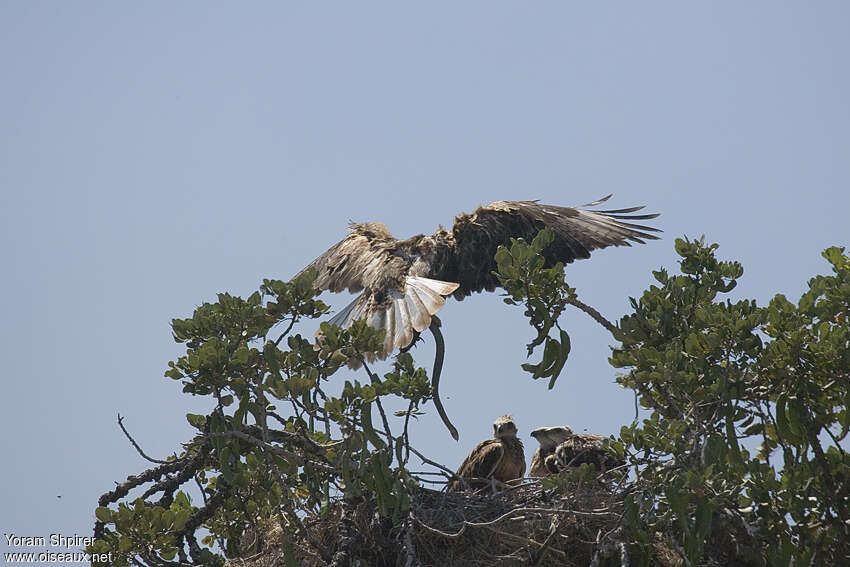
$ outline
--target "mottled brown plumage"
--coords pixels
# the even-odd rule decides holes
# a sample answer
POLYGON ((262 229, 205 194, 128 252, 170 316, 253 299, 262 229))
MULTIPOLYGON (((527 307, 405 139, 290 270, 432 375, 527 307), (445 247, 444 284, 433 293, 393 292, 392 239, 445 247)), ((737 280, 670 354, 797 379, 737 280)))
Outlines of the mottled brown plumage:
POLYGON ((535 429, 530 435, 538 441, 539 445, 533 456, 529 472, 529 477, 542 477, 558 471, 554 467, 554 462, 549 457, 553 456, 558 445, 573 435, 572 430, 567 426, 555 426, 553 427, 543 427, 535 429))
POLYGON ((525 470, 525 456, 522 442, 516 437, 517 429, 511 416, 507 415, 499 418, 494 422, 494 438, 485 441, 476 446, 470 454, 463 462, 456 473, 459 478, 450 482, 447 489, 451 491, 461 490, 467 487, 478 489, 490 486, 491 479, 503 483, 523 477, 525 470))
MULTIPOLYGON (((476 209, 474 213, 457 215, 452 230, 440 229, 431 236, 419 235, 403 240, 395 239, 383 223, 354 223, 349 228, 349 235, 315 260, 300 273, 312 268, 317 272, 315 290, 363 292, 330 321, 346 328, 359 319, 366 319, 369 325, 387 331, 383 351, 375 354, 384 359, 395 349, 408 347, 416 335, 430 325, 431 317, 444 305, 446 296, 453 295, 458 301, 475 292, 492 291, 498 286, 494 256, 499 245, 509 245, 511 238, 522 238, 530 242, 544 226, 553 229, 556 238, 543 252, 548 265, 589 257, 592 250, 613 246, 630 246, 632 242, 643 243, 645 239, 658 239, 653 233, 659 229, 628 222, 655 218, 657 214, 630 214, 644 207, 592 211, 581 208, 551 206, 532 201, 499 201, 476 209)), ((609 196, 582 207, 591 207, 608 200, 609 196)))
POLYGON ((605 449, 607 437, 591 434, 574 434, 558 445, 554 453, 555 463, 559 470, 574 468, 586 463, 593 465, 598 471, 603 472, 625 465, 625 461, 616 457, 605 449))

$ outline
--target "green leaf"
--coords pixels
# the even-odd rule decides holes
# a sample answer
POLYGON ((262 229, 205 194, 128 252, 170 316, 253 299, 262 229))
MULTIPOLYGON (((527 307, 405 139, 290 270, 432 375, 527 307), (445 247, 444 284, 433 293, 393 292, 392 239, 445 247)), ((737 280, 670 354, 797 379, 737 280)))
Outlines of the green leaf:
POLYGON ((806 434, 805 417, 807 413, 799 399, 795 397, 789 400, 786 412, 790 429, 793 433, 796 439, 802 441, 806 441, 806 434))
POLYGON ((732 457, 735 462, 740 463, 742 459, 736 433, 734 421, 731 415, 727 415, 725 420, 726 436, 727 444, 731 451, 732 457))
POLYGON ((379 437, 372 424, 371 406, 371 402, 362 404, 361 415, 361 423, 363 427, 363 430, 368 440, 377 448, 382 449, 386 447, 386 443, 379 437))
POLYGON ((801 439, 792 429, 789 422, 787 409, 788 405, 788 394, 784 392, 778 396, 776 403, 776 424, 778 433, 784 441, 793 444, 799 444, 801 439))
POLYGON ((95 515, 98 520, 102 522, 107 523, 112 521, 112 512, 109 508, 103 507, 97 507, 95 511, 95 515))
POLYGON ((709 502, 698 502, 696 510, 696 518, 695 535, 698 540, 705 540, 708 536, 711 530, 713 508, 709 502))
POLYGON ((705 465, 710 465, 720 460, 724 455, 726 447, 720 436, 716 435, 710 435, 706 441, 703 450, 703 461, 705 465))
POLYGON ((188 413, 186 414, 186 418, 189 424, 199 430, 203 430, 206 425, 206 419, 207 419, 205 415, 188 413))
POLYGON ((559 356, 552 370, 550 381, 548 385, 548 389, 553 389, 557 379, 559 377, 571 351, 571 344, 569 335, 564 330, 560 330, 560 349, 559 356))
POLYGON ((537 233, 532 242, 532 247, 537 253, 541 252, 553 242, 554 238, 554 231, 550 228, 545 228, 537 233))

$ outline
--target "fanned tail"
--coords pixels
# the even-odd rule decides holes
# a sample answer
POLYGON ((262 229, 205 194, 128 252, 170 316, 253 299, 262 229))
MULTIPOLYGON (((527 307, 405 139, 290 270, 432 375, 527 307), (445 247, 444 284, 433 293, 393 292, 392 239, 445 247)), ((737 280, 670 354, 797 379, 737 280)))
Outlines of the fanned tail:
MULTIPOLYGON (((365 319, 370 326, 376 329, 384 329, 386 333, 382 351, 366 354, 367 360, 371 362, 378 358, 385 359, 396 349, 401 349, 410 345, 415 335, 429 327, 432 315, 436 314, 445 304, 445 298, 457 289, 460 284, 415 276, 405 276, 405 291, 391 290, 389 294, 389 301, 384 305, 370 307, 371 296, 369 292, 362 293, 327 322, 346 328, 350 327, 356 320, 365 319)), ((359 361, 350 361, 348 365, 354 368, 359 367, 359 361)))

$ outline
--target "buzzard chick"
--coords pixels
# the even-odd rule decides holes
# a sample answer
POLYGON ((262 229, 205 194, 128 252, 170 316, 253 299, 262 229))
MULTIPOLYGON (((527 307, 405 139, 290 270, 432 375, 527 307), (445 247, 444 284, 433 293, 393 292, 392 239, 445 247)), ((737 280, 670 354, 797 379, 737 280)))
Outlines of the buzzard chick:
POLYGON ((468 485, 476 489, 480 489, 490 485, 493 480, 505 483, 509 481, 523 477, 525 470, 525 456, 522 442, 516 436, 517 428, 511 415, 506 415, 496 419, 493 425, 494 429, 494 437, 479 444, 463 462, 457 472, 459 479, 455 479, 449 483, 448 490, 453 491, 461 490, 468 485))
POLYGON ((531 436, 538 441, 539 447, 536 449, 532 459, 529 475, 531 477, 542 477, 552 473, 558 473, 557 463, 554 457, 555 451, 559 444, 566 440, 573 435, 572 430, 567 426, 555 426, 551 427, 544 427, 538 428, 531 432, 531 436))
POLYGON ((574 468, 586 463, 592 464, 600 473, 625 465, 625 461, 615 456, 605 449, 607 437, 591 434, 576 434, 559 444, 555 451, 553 466, 557 466, 558 470, 563 470, 569 468, 574 468))

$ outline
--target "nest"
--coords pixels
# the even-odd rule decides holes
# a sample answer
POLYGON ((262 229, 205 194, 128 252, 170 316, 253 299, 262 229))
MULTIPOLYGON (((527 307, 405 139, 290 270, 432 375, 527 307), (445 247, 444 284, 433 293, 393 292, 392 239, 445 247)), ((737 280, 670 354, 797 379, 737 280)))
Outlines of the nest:
POLYGON ((611 487, 597 481, 545 489, 538 480, 484 494, 469 492, 444 492, 420 488, 413 494, 409 511, 393 525, 391 520, 379 518, 374 501, 335 502, 324 519, 304 520, 310 535, 297 538, 288 537, 275 523, 264 524, 263 533, 246 534, 243 558, 230 561, 233 567, 268 567, 286 564, 284 558, 288 553, 300 565, 315 567, 330 565, 356 565, 385 567, 408 566, 491 566, 496 565, 587 566, 607 550, 614 552, 622 499, 611 487), (324 558, 316 544, 325 549, 324 558))
MULTIPOLYGON (((488 494, 469 492, 444 492, 420 488, 412 496, 410 510, 395 523, 377 515, 375 501, 335 502, 324 518, 304 519, 307 535, 288 536, 275 521, 264 524, 261 533, 245 534, 243 557, 229 561, 231 567, 269 567, 287 565, 287 559, 305 567, 348 566, 403 567, 454 566, 474 567, 495 566, 593 566, 609 564, 629 564, 631 544, 624 540, 620 524, 622 493, 613 486, 599 481, 575 482, 563 477, 551 477, 546 480, 532 480, 488 494)), ((666 537, 657 532, 651 543, 652 564, 663 567, 680 567, 685 563, 666 537)), ((736 561, 734 553, 723 552, 717 557, 704 557, 701 566, 744 565, 750 563, 736 561)))

